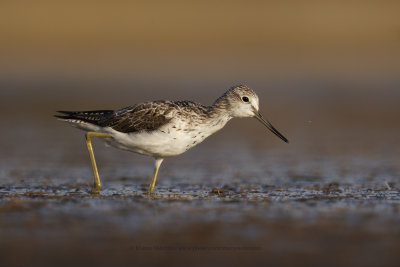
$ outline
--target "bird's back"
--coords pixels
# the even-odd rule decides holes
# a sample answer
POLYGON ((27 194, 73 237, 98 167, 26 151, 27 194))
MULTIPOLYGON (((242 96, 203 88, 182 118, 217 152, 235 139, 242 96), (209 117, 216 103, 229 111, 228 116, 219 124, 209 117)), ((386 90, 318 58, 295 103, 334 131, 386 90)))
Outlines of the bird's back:
MULTIPOLYGON (((173 119, 183 119, 189 121, 196 121, 203 120, 209 116, 209 107, 190 101, 152 101, 126 107, 119 110, 103 110, 81 111, 57 111, 63 115, 55 115, 59 118, 70 123, 75 126, 86 129, 88 125, 102 128, 108 127, 123 133, 131 133, 143 131, 153 131, 158 129, 169 122, 173 119)), ((93 130, 92 127, 86 130, 93 130)))

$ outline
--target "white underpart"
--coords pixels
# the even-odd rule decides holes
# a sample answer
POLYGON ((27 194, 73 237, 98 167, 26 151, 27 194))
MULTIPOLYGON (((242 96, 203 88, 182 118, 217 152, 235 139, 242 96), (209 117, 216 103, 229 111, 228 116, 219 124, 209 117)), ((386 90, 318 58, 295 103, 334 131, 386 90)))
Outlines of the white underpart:
POLYGON ((121 133, 109 127, 101 127, 88 123, 77 120, 65 120, 71 123, 72 126, 88 131, 103 132, 111 134, 111 138, 105 138, 106 143, 112 146, 144 155, 150 156, 156 158, 162 158, 174 156, 181 154, 200 143, 206 138, 224 127, 231 118, 228 116, 224 116, 208 120, 206 125, 202 124, 194 125, 177 118, 173 119, 167 124, 154 131, 148 132, 144 131, 131 133, 121 133))
POLYGON ((195 127, 178 119, 174 119, 167 124, 154 131, 150 132, 122 133, 109 128, 103 129, 112 135, 112 139, 108 139, 108 143, 113 146, 141 154, 157 158, 162 158, 174 156, 181 154, 200 143, 206 138, 222 128, 223 128, 230 118, 228 117, 223 117, 207 122, 207 126, 201 125, 195 127))

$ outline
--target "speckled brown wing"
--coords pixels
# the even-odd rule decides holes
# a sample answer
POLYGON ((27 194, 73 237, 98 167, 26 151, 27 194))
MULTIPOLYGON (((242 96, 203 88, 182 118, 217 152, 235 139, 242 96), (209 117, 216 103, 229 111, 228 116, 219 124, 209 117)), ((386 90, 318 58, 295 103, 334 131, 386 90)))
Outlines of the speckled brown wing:
POLYGON ((114 110, 78 111, 77 112, 71 111, 57 111, 64 114, 63 116, 56 115, 56 117, 67 120, 72 120, 85 122, 94 124, 95 125, 103 127, 109 127, 117 131, 125 133, 130 133, 142 131, 152 131, 156 130, 170 121, 172 118, 166 116, 172 111, 175 104, 169 101, 155 101, 135 105, 119 110, 114 110))
POLYGON ((158 129, 169 122, 173 118, 167 117, 167 116, 171 110, 173 104, 171 102, 161 101, 152 102, 140 104, 117 111, 115 111, 114 115, 110 118, 104 121, 105 125, 112 128, 117 131, 125 133, 129 133, 143 131, 153 131, 158 129))

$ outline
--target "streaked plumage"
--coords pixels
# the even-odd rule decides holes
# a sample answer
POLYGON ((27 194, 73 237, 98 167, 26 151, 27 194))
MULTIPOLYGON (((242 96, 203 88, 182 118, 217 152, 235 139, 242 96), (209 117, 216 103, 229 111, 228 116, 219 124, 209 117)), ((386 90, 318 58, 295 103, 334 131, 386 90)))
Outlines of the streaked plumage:
POLYGON ((162 159, 180 154, 200 143, 209 136, 224 127, 229 120, 235 117, 256 117, 281 139, 287 141, 269 122, 264 119, 258 111, 259 107, 258 97, 253 90, 244 85, 239 85, 229 89, 210 106, 206 106, 190 101, 167 101, 163 100, 143 103, 127 107, 119 110, 73 111, 58 111, 64 115, 55 115, 59 118, 70 123, 74 126, 89 132, 104 133, 105 141, 115 147, 153 157, 159 160, 161 165, 162 159))

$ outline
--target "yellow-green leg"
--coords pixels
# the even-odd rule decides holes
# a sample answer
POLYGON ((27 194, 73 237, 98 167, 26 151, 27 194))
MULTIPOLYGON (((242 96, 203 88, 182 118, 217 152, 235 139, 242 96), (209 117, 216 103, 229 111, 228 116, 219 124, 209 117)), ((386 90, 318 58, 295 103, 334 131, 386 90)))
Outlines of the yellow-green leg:
POLYGON ((101 180, 100 180, 94 155, 91 140, 92 137, 101 137, 105 138, 111 136, 107 133, 89 132, 88 131, 85 135, 86 143, 90 157, 94 175, 94 184, 91 193, 96 194, 98 194, 101 188, 101 180))
POLYGON ((150 184, 148 189, 148 193, 151 195, 153 194, 156 181, 158 173, 158 171, 163 160, 162 158, 159 158, 155 160, 155 167, 151 183, 150 184))

